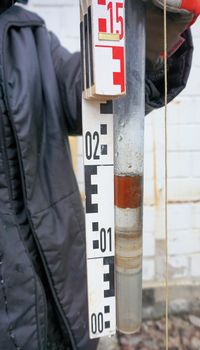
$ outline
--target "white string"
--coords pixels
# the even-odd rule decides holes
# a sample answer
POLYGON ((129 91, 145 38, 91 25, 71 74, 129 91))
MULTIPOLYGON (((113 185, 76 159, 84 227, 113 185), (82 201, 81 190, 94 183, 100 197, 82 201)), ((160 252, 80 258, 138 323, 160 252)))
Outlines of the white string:
POLYGON ((168 165, 167 156, 168 150, 167 127, 167 117, 168 113, 167 104, 168 88, 167 75, 167 58, 168 54, 167 41, 167 5, 166 0, 164 0, 164 71, 165 99, 165 113, 164 120, 165 138, 164 143, 165 141, 165 153, 164 157, 165 163, 164 168, 165 166, 165 223, 165 257, 166 261, 165 272, 165 349, 168 350, 169 348, 169 282, 168 247, 168 165))

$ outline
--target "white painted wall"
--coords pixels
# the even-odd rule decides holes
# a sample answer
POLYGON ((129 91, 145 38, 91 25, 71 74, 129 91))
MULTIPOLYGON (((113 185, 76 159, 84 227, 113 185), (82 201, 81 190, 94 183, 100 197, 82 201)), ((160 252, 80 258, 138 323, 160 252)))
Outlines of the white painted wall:
MULTIPOLYGON (((168 175, 169 197, 168 211, 169 215, 169 252, 170 278, 173 283, 200 283, 200 20, 194 27, 195 50, 192 70, 187 88, 175 101, 170 104, 168 111, 168 175)), ((163 111, 159 110, 146 117, 145 155, 145 191, 144 200, 145 204, 144 213, 144 284, 150 286, 160 282, 164 276, 164 219, 163 215, 164 191, 164 170, 163 166, 164 148, 164 116, 163 111)), ((79 50, 79 15, 78 0, 30 0, 29 8, 38 13, 45 19, 49 29, 54 31, 59 37, 63 45, 72 51, 79 50)), ((82 149, 80 140, 78 146, 78 161, 77 176, 81 191, 83 191, 82 158, 82 149)))

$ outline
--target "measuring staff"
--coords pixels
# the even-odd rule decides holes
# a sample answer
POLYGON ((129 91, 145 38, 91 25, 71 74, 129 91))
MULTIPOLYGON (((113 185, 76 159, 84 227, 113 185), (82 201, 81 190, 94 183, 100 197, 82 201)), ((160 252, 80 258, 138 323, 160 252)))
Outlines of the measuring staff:
POLYGON ((113 110, 113 99, 125 95, 125 34, 124 11, 124 0, 116 1, 97 0, 93 1, 80 1, 81 15, 81 31, 83 80, 84 84, 83 89, 82 113, 83 117, 84 161, 86 202, 86 229, 87 263, 88 293, 90 338, 114 334, 116 329, 114 261, 115 253, 114 196, 114 139, 113 110))

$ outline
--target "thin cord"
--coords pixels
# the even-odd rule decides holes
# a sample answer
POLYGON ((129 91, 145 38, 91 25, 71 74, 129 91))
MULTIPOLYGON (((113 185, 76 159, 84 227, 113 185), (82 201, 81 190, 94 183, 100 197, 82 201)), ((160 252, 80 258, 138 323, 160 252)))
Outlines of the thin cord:
POLYGON ((165 99, 165 114, 164 118, 165 138, 165 157, 164 155, 165 163, 165 248, 166 260, 165 283, 165 316, 166 320, 165 327, 165 349, 168 350, 169 348, 169 280, 168 247, 168 167, 167 156, 168 150, 167 127, 167 116, 168 112, 167 105, 168 87, 167 76, 168 78, 167 69, 167 58, 168 54, 167 41, 167 5, 166 0, 164 0, 164 71, 165 99))

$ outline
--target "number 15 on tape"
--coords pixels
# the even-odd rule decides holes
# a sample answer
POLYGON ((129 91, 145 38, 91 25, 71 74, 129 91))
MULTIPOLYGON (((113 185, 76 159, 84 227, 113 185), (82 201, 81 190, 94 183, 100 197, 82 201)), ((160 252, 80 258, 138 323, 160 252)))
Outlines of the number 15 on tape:
POLYGON ((83 95, 85 99, 107 100, 122 96, 126 93, 125 78, 125 40, 124 17, 124 0, 115 0, 111 1, 105 0, 80 0, 81 18, 81 48, 83 60, 82 59, 83 82, 83 95))

